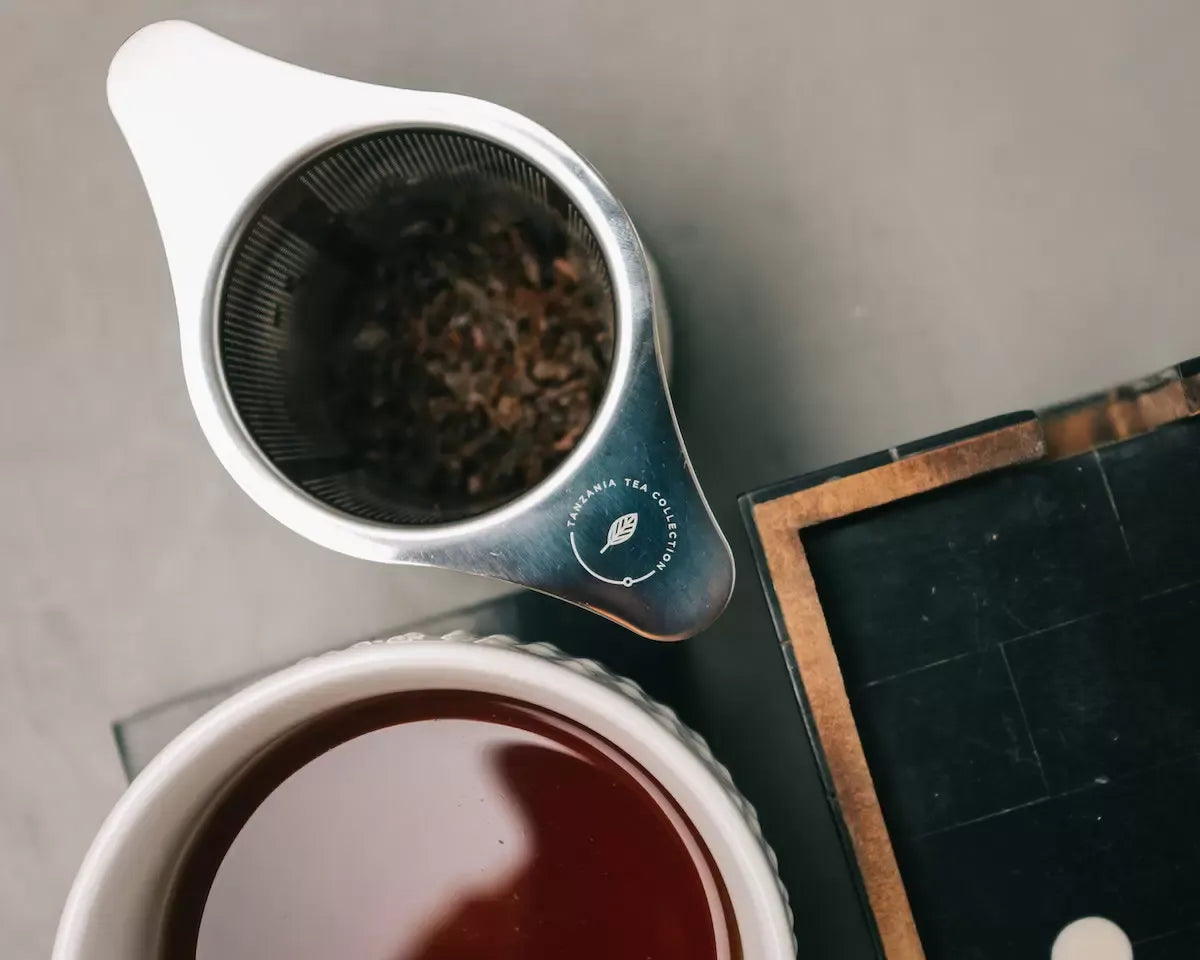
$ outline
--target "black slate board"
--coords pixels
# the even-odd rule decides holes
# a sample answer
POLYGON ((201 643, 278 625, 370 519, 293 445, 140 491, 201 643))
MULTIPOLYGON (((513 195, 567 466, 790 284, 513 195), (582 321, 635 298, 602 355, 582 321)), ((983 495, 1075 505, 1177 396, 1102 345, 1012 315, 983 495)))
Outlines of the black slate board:
POLYGON ((800 534, 921 940, 929 960, 1006 960, 1048 956, 1054 937, 1069 921, 1094 914, 1118 923, 1134 942, 1136 960, 1190 960, 1200 955, 1200 498, 1200 420, 1184 420, 1098 450, 1005 469, 805 529, 800 534))

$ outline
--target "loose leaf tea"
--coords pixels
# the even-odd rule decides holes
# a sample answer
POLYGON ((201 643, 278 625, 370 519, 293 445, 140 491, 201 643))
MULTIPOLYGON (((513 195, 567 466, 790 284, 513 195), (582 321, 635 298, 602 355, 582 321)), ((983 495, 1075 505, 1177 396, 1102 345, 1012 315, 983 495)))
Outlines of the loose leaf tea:
POLYGON ((323 372, 329 424, 344 441, 357 467, 418 508, 446 520, 473 515, 512 499, 544 479, 569 453, 585 431, 604 392, 613 350, 613 309, 603 265, 567 228, 565 219, 504 187, 470 188, 453 184, 431 189, 397 188, 346 219, 340 230, 372 252, 347 286, 323 372))

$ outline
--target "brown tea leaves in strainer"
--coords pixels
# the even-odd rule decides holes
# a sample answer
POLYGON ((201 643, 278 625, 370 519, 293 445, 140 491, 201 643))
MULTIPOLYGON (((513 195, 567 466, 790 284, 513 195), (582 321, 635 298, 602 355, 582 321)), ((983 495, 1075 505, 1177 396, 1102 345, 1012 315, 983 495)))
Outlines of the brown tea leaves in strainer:
POLYGON ((356 461, 418 502, 452 520, 501 504, 539 483, 566 457, 584 433, 604 392, 613 350, 613 310, 602 267, 553 212, 530 207, 516 194, 451 188, 415 196, 403 191, 347 218, 346 227, 373 251, 350 289, 328 357, 329 416, 356 461))

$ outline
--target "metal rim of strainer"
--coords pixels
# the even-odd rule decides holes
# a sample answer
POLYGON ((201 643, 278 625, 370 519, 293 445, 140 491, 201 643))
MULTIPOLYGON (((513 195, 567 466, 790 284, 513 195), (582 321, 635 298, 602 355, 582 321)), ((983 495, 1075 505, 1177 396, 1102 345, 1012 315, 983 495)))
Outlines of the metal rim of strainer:
MULTIPOLYGON (((562 189, 521 157, 482 138, 432 129, 410 127, 361 135, 327 148, 295 168, 265 194, 229 253, 219 306, 217 336, 223 380, 246 434, 288 480, 309 495, 347 515, 390 525, 427 526, 464 520, 496 509, 537 484, 527 484, 503 497, 466 498, 442 505, 375 473, 369 464, 349 458, 343 431, 320 413, 332 383, 319 381, 322 358, 334 347, 321 339, 338 321, 340 296, 354 288, 358 258, 375 256, 372 239, 354 228, 360 218, 397 217, 390 229, 404 230, 409 201, 467 194, 496 209, 526 212, 545 225, 556 222, 594 272, 605 311, 613 308, 608 265, 589 225, 562 189)), ((606 362, 588 419, 597 407, 610 377, 606 362)))
POLYGON ((432 115, 341 130, 284 159, 248 198, 228 228, 205 292, 199 334, 200 359, 226 433, 243 464, 274 480, 263 504, 275 516, 317 542, 368 559, 386 558, 397 548, 463 539, 488 533, 539 505, 587 463, 607 431, 630 383, 636 339, 654 336, 654 283, 648 261, 630 217, 595 170, 580 155, 535 122, 491 103, 445 94, 430 94, 432 115), (232 395, 221 358, 222 299, 241 242, 268 200, 313 163, 362 137, 404 130, 445 132, 483 140, 524 160, 545 176, 577 210, 597 242, 609 274, 614 320, 614 350, 606 389, 588 427, 570 454, 545 479, 506 503, 476 516, 449 522, 404 526, 355 517, 321 501, 289 479, 255 442, 232 395), (450 123, 435 101, 453 99, 457 111, 470 104, 473 122, 450 123))

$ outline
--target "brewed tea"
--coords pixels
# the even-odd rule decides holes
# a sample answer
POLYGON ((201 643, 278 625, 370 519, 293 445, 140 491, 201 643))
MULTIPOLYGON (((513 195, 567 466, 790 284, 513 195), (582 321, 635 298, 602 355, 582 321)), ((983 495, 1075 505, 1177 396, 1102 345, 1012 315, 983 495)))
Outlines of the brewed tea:
POLYGON ((513 700, 472 692, 439 691, 395 694, 358 703, 317 718, 270 747, 233 782, 198 832, 171 896, 163 954, 166 960, 329 960, 614 960, 735 960, 741 956, 730 904, 709 852, 679 807, 644 769, 606 740, 557 714, 513 700))

